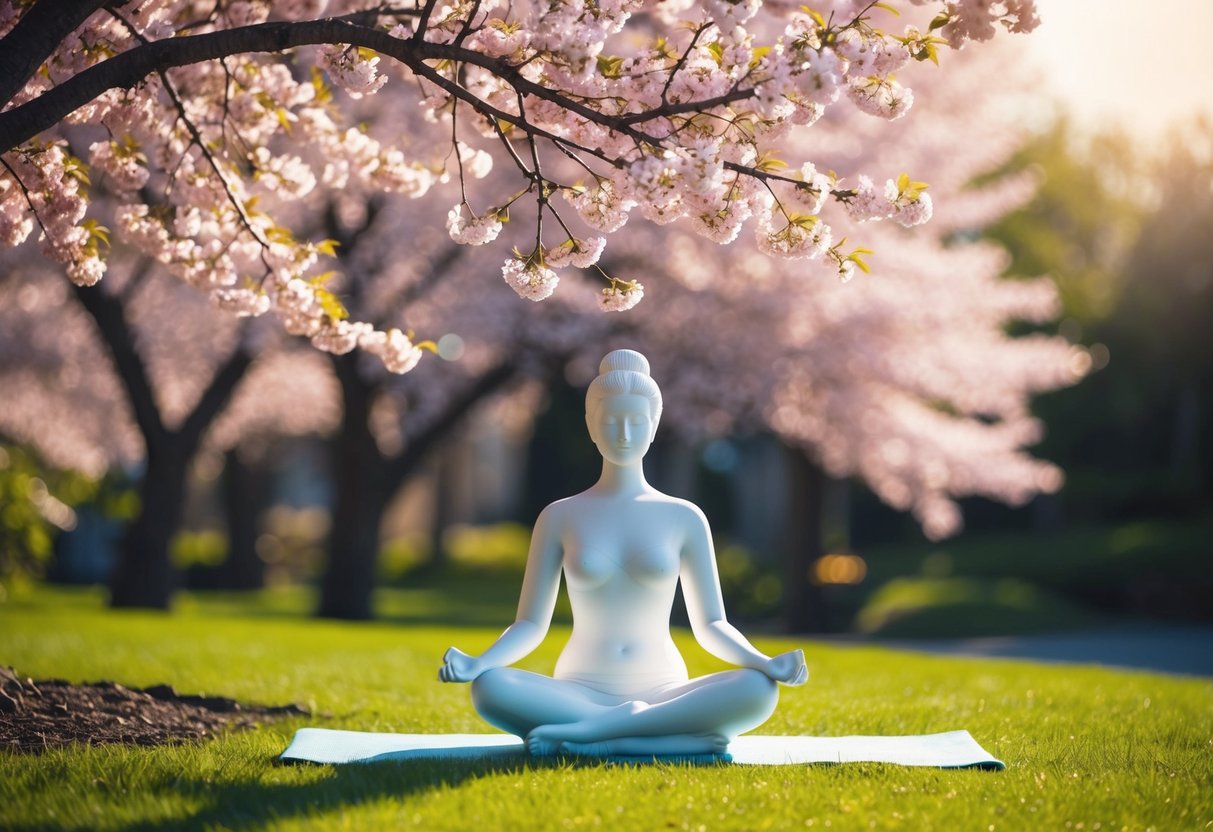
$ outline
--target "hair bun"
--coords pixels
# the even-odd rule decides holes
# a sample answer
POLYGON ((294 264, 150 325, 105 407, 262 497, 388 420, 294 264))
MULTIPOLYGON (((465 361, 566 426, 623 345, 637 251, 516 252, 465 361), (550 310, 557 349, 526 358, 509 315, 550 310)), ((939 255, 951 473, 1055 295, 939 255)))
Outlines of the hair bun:
POLYGON ((619 349, 608 353, 601 361, 599 367, 599 374, 603 375, 615 371, 627 371, 636 372, 646 376, 650 376, 650 366, 648 360, 639 352, 627 349, 619 349))

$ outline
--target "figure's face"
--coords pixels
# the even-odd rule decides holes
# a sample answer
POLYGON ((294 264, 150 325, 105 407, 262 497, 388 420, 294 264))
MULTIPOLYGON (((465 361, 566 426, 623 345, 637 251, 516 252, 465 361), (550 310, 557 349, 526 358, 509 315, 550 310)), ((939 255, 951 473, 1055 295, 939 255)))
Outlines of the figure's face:
POLYGON ((651 415, 649 401, 643 396, 631 394, 621 394, 607 397, 592 415, 587 414, 587 424, 591 437, 604 459, 617 465, 628 465, 642 460, 651 443, 656 429, 651 415))

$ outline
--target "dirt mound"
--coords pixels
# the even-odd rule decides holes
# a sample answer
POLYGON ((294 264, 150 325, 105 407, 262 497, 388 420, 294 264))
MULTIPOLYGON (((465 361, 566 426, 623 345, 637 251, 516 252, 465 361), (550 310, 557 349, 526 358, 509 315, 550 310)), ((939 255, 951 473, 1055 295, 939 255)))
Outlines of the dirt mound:
POLYGON ((306 710, 294 705, 270 707, 245 705, 227 698, 179 694, 166 683, 138 690, 108 681, 78 685, 61 680, 36 680, 21 677, 10 668, 0 667, 0 749, 34 753, 76 742, 88 744, 126 743, 149 746, 206 738, 224 729, 246 727, 287 715, 306 714, 306 710))

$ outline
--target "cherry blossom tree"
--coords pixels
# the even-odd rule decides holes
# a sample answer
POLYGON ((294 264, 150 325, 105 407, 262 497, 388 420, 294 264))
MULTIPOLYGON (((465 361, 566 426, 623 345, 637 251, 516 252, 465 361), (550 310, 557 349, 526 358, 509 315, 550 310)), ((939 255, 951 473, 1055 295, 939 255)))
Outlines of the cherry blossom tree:
POLYGON ((38 449, 50 463, 97 476, 110 466, 141 467, 139 513, 127 529, 111 585, 111 602, 117 606, 167 606, 173 585, 168 544, 182 522, 188 471, 201 449, 220 451, 277 436, 329 431, 336 422, 335 386, 322 358, 314 350, 284 347, 281 337, 258 322, 242 322, 213 308, 203 295, 165 275, 154 276, 155 267, 142 257, 118 256, 103 286, 77 287, 64 278, 62 267, 48 261, 18 267, 11 256, 0 258, 0 383, 6 392, 0 414, 0 432, 38 449))
MULTIPOLYGON (((856 251, 845 251, 820 213, 832 201, 854 214, 914 225, 932 213, 922 185, 906 177, 845 180, 819 173, 811 162, 777 170, 772 162, 787 137, 806 128, 843 97, 865 112, 895 120, 908 112, 914 96, 892 76, 905 62, 936 60, 938 47, 988 39, 997 26, 1025 32, 1037 23, 1031 0, 908 0, 911 6, 935 5, 935 16, 898 34, 878 28, 876 16, 895 13, 886 3, 836 0, 823 11, 760 2, 542 2, 508 5, 490 0, 393 6, 357 0, 270 2, 7 0, 0 8, 0 163, 0 241, 16 246, 38 229, 43 248, 80 285, 92 285, 104 274, 105 231, 90 213, 86 182, 99 174, 124 196, 114 230, 238 316, 277 311, 287 329, 338 355, 358 347, 379 357, 393 373, 414 368, 422 351, 407 333, 349 319, 347 309, 313 274, 334 250, 327 239, 302 239, 286 218, 291 203, 356 180, 385 192, 421 196, 436 183, 458 178, 462 195, 449 220, 458 243, 490 243, 514 206, 533 202, 534 242, 507 258, 501 275, 521 295, 536 301, 552 293, 562 266, 593 267, 605 243, 572 235, 564 218, 571 210, 603 235, 620 229, 634 208, 658 223, 679 220, 717 242, 731 240, 751 217, 766 251, 818 263, 845 277, 854 269, 856 251), (356 129, 332 99, 331 84, 353 99, 374 94, 389 83, 417 91, 417 115, 450 129, 446 144, 414 146, 356 129), (506 201, 482 200, 471 182, 495 157, 508 165, 518 187, 506 201), (578 179, 556 172, 554 159, 571 160, 578 179), (303 161, 305 147, 326 160, 320 167, 303 161)), ((606 309, 632 307, 644 292, 639 284, 601 271, 606 309)))
MULTIPOLYGON (((434 263, 396 296, 378 272, 349 275, 360 209, 329 200, 336 221, 315 222, 317 194, 376 193, 393 206, 439 187, 459 190, 445 223, 450 239, 467 247, 514 243, 514 254, 492 267, 519 296, 536 301, 552 295, 561 271, 588 270, 604 283, 586 293, 584 281, 524 324, 538 355, 572 355, 586 344, 581 309, 623 311, 640 301, 645 287, 599 266, 606 239, 638 211, 649 221, 729 244, 749 221, 760 251, 847 280, 863 263, 864 247, 847 248, 834 227, 853 219, 918 225, 933 213, 926 185, 898 172, 908 166, 881 158, 881 167, 840 166, 845 178, 793 153, 809 147, 801 134, 829 110, 900 119, 914 97, 892 74, 907 63, 937 60, 939 47, 990 38, 996 26, 1024 32, 1036 24, 1032 2, 947 1, 897 35, 878 27, 897 23, 889 4, 838 0, 820 11, 756 2, 462 4, 391 7, 364 2, 58 2, 0 5, 0 241, 18 247, 37 230, 43 249, 78 285, 93 285, 106 269, 107 229, 97 216, 86 184, 93 178, 118 197, 112 231, 239 317, 275 311, 286 329, 334 355, 348 415, 338 457, 350 463, 338 493, 356 488, 360 460, 410 472, 423 436, 439 437, 453 421, 435 402, 471 403, 515 371, 503 364, 479 377, 502 379, 446 396, 420 378, 388 397, 352 351, 372 354, 392 373, 409 372, 434 342, 414 340, 413 330, 436 336, 441 317, 417 302, 422 293, 448 298, 466 321, 499 322, 493 306, 467 302, 493 290, 453 280, 448 265, 464 255, 429 250, 434 263), (375 101, 383 87, 397 91, 407 131, 354 127, 358 101, 375 101), (508 219, 529 216, 530 233, 503 230, 508 219)), ((412 242, 435 223, 422 212, 396 227, 396 241, 412 242)), ((397 476, 375 479, 379 505, 397 476)), ((527 364, 515 341, 514 367, 527 364)))

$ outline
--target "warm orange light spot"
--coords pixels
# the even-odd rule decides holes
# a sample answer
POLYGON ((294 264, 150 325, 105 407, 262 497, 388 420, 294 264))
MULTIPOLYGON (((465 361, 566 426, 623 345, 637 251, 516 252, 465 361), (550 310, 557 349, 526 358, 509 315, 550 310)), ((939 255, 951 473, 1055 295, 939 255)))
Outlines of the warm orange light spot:
POLYGON ((858 584, 866 577, 867 569, 865 561, 859 556, 851 554, 832 553, 824 556, 815 562, 812 569, 812 576, 814 581, 819 584, 858 584))

